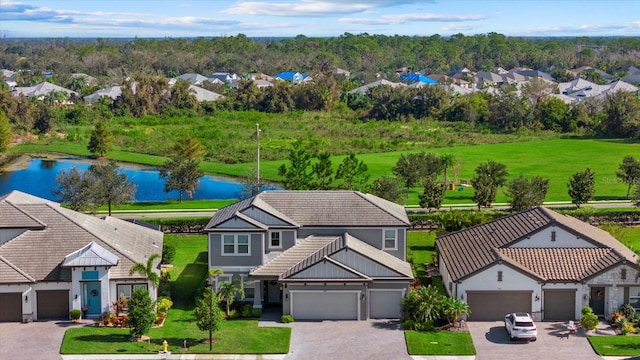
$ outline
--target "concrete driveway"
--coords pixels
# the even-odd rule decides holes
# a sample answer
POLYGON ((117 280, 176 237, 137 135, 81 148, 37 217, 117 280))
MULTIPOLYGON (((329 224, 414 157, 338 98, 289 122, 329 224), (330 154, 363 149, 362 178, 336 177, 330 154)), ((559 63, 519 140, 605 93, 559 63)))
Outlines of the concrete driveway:
POLYGON ((399 321, 379 320, 371 320, 367 321, 327 321, 311 322, 297 321, 291 324, 292 328, 292 333, 290 353, 284 358, 288 360, 301 359, 376 359, 385 360, 392 359, 396 360, 411 359, 407 352, 402 326, 399 321))
POLYGON ((594 352, 584 333, 578 330, 578 333, 567 336, 567 331, 564 323, 552 322, 537 322, 538 336, 537 341, 531 342, 521 340, 511 341, 508 336, 503 322, 467 322, 470 330, 477 353, 476 360, 485 360, 515 358, 519 360, 537 360, 541 359, 550 360, 556 359, 561 360, 579 359, 584 360, 601 360, 602 358, 594 352))
POLYGON ((63 359, 59 353, 65 331, 70 327, 83 326, 83 324, 79 324, 68 321, 43 321, 45 322, 19 323, 0 323, 0 359, 25 359, 56 360, 63 359))

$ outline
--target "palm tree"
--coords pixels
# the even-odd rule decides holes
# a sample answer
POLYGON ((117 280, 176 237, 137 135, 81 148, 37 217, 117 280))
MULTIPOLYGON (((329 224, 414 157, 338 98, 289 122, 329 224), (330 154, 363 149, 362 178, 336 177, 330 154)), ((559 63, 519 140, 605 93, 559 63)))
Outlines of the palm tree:
POLYGON ((440 156, 441 165, 443 170, 443 193, 446 193, 448 183, 447 170, 451 168, 455 165, 455 156, 452 154, 444 154, 440 156))
POLYGON ((230 305, 233 301, 236 295, 240 296, 242 299, 245 296, 241 281, 237 279, 231 282, 226 282, 219 284, 217 293, 219 301, 225 301, 226 307, 226 315, 228 319, 230 312, 230 305))
POLYGON ((450 325, 452 325, 458 319, 464 315, 470 314, 470 309, 468 304, 464 302, 453 297, 446 297, 442 303, 442 311, 450 325))
POLYGON ((151 283, 153 288, 157 288, 160 279, 158 275, 155 271, 153 264, 156 259, 160 258, 161 255, 158 253, 153 254, 148 257, 146 265, 141 263, 136 263, 131 267, 130 272, 130 276, 137 273, 142 275, 148 279, 151 283))

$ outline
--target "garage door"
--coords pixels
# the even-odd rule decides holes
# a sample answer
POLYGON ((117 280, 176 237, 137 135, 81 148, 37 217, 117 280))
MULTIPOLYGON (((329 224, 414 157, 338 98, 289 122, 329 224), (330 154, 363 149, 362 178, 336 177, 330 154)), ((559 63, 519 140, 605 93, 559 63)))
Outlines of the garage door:
POLYGON ((0 293, 0 322, 22 322, 22 298, 21 293, 0 293))
POLYGON ((358 320, 358 303, 359 301, 357 292, 334 292, 328 291, 324 292, 308 291, 291 291, 291 313, 295 320, 358 320))
POLYGON ((522 312, 531 313, 531 301, 532 291, 483 291, 479 292, 467 292, 467 302, 470 308, 471 313, 468 320, 479 321, 497 321, 504 320, 504 316, 509 313, 518 312, 522 312))
POLYGON ((544 320, 575 320, 575 304, 576 290, 544 290, 544 320))
POLYGON ((40 290, 36 291, 37 295, 37 320, 50 319, 69 319, 69 290, 40 290))
POLYGON ((369 317, 375 319, 396 318, 400 318, 401 301, 403 293, 402 290, 370 290, 369 293, 370 300, 369 304, 370 308, 369 317))

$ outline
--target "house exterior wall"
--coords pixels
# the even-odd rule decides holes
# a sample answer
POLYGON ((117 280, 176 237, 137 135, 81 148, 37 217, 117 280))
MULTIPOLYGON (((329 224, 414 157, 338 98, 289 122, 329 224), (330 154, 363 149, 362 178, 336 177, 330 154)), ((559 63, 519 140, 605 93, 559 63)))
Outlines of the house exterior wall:
POLYGON ((585 293, 586 301, 583 302, 583 306, 589 306, 588 296, 590 295, 589 288, 592 287, 600 286, 605 288, 605 318, 609 319, 612 313, 620 308, 620 306, 624 304, 624 287, 634 286, 638 286, 636 281, 637 271, 634 267, 627 265, 618 265, 586 281, 584 288, 583 297, 585 293), (626 269, 626 279, 622 279, 622 270, 626 269))
MULTIPOLYGON (((250 247, 248 255, 222 255, 222 233, 209 233, 208 239, 209 245, 209 268, 222 268, 230 266, 254 267, 263 264, 264 254, 264 233, 254 233, 238 232, 237 234, 248 234, 249 236, 250 247)), ((223 233, 227 235, 231 233, 223 233)))
POLYGON ((345 249, 332 255, 331 258, 359 272, 371 277, 397 277, 401 275, 378 263, 354 251, 348 251, 345 249))
POLYGON ((576 237, 576 235, 569 232, 563 228, 555 226, 550 226, 532 235, 528 238, 520 241, 509 247, 516 248, 592 248, 596 246, 586 240, 576 237), (552 241, 552 232, 555 232, 555 241, 552 241))
POLYGON ((280 252, 284 251, 296 244, 296 230, 287 230, 275 228, 270 228, 267 234, 264 239, 264 243, 265 255, 273 251, 280 252), (280 231, 281 235, 281 248, 270 248, 269 244, 270 240, 270 236, 269 234, 273 231, 280 231))
POLYGON ((270 227, 287 226, 291 226, 292 225, 272 215, 263 211, 263 210, 254 207, 244 210, 242 213, 256 220, 261 223, 269 226, 270 227))
POLYGON ((456 290, 457 285, 452 282, 451 276, 449 273, 444 261, 439 257, 438 260, 439 266, 438 264, 440 275, 441 273, 443 285, 448 295, 460 299, 459 295, 456 290))
POLYGON ((27 230, 25 229, 0 229, 0 244, 2 244, 18 236, 27 230))
POLYGON ((463 280, 457 284, 457 291, 456 298, 464 300, 468 299, 467 291, 516 291, 520 290, 525 291, 532 291, 532 297, 531 301, 532 307, 532 318, 539 320, 541 319, 542 301, 535 301, 536 294, 541 297, 541 286, 537 281, 510 267, 503 264, 495 264, 472 276, 463 280), (498 281, 498 272, 502 270, 502 281, 498 281))
POLYGON ((98 275, 97 279, 87 280, 82 279, 83 268, 79 267, 74 267, 71 272, 72 276, 72 280, 70 288, 70 294, 72 301, 70 309, 81 309, 83 302, 82 282, 101 282, 100 299, 101 311, 102 313, 110 311, 111 298, 110 294, 116 292, 114 287, 112 291, 109 281, 109 267, 102 267, 90 268, 94 271, 97 271, 98 275), (75 299, 75 294, 79 295, 77 299, 75 299))
POLYGON ((302 228, 298 230, 298 238, 304 238, 311 235, 324 236, 338 236, 342 235, 346 232, 360 240, 378 249, 383 249, 383 229, 395 229, 397 232, 397 239, 396 250, 383 250, 386 252, 400 259, 405 260, 406 258, 406 228, 382 227, 378 227, 376 228, 302 228))

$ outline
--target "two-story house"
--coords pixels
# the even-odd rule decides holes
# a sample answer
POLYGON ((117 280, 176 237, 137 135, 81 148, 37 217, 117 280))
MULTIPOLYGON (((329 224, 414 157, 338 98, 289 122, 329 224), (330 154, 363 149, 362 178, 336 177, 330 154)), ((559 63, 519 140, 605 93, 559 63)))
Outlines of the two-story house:
POLYGON ((402 299, 408 291, 410 282, 413 278, 411 267, 406 261, 406 233, 410 223, 403 207, 375 196, 354 191, 266 191, 221 209, 215 214, 204 230, 208 233, 209 267, 222 269, 224 274, 216 279, 217 284, 222 281, 242 280, 246 298, 257 308, 274 304, 282 307, 282 314, 290 314, 296 319, 345 319, 364 320, 370 318, 399 318, 402 299))

